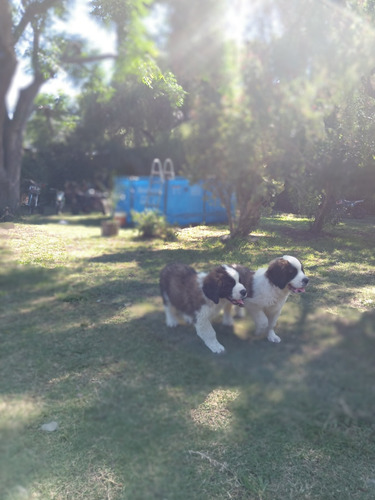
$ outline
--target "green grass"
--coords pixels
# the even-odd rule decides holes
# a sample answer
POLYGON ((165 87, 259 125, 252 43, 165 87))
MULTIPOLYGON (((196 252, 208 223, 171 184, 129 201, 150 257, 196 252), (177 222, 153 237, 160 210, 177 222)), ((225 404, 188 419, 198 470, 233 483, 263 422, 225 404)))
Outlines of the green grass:
POLYGON ((375 300, 375 219, 347 222, 315 240, 307 233, 308 221, 287 216, 263 219, 253 241, 226 247, 219 241, 226 227, 197 227, 180 230, 177 242, 140 241, 133 229, 120 230, 118 237, 101 238, 99 221, 67 217, 67 224, 59 224, 58 216, 45 219, 32 217, 9 228, 0 227, 0 492, 1 500, 41 499, 45 500, 242 499, 282 500, 289 499, 373 499, 375 495, 375 362, 374 304, 375 300), (220 342, 227 348, 225 356, 212 355, 188 325, 169 330, 165 325, 158 285, 159 270, 167 261, 180 260, 203 270, 224 262, 237 262, 256 268, 285 252, 300 257, 311 280, 307 293, 289 298, 276 328, 283 341, 277 345, 253 336, 251 320, 237 320, 233 331, 217 322, 215 326, 220 342), (58 421, 58 430, 49 434, 41 430, 41 424, 58 421))

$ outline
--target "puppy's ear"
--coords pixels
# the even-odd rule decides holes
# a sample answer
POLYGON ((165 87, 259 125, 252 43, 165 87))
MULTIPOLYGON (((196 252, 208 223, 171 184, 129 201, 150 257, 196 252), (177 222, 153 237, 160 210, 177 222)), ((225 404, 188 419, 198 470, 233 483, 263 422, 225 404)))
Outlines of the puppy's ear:
POLYGON ((288 269, 289 263, 286 259, 280 258, 270 263, 266 273, 267 278, 276 286, 280 288, 280 289, 284 289, 287 285, 290 279, 288 275, 288 269))
POLYGON ((211 274, 207 275, 203 282, 203 286, 202 288, 205 295, 216 304, 220 303, 219 302, 219 288, 217 280, 214 274, 210 273, 211 274))

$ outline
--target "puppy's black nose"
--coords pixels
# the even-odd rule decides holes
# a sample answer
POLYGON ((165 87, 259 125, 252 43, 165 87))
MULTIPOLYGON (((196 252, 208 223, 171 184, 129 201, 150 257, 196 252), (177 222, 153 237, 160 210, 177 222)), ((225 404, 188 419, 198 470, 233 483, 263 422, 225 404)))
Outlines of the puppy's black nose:
POLYGON ((242 289, 240 292, 240 294, 243 298, 246 297, 247 294, 246 289, 242 289))
POLYGON ((309 281, 309 280, 306 276, 304 279, 303 277, 302 283, 305 285, 307 285, 309 281))

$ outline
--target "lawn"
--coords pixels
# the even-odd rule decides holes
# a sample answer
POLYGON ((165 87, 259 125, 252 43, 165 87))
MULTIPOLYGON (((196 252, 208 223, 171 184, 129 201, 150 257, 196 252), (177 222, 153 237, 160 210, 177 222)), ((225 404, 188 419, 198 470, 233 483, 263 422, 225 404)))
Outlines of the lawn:
POLYGON ((226 227, 196 227, 179 230, 176 242, 138 240, 134 229, 122 229, 117 237, 101 238, 99 220, 68 217, 63 224, 57 216, 41 220, 36 216, 14 225, 0 227, 0 359, 0 499, 5 500, 113 500, 260 499, 264 500, 307 499, 375 499, 375 253, 375 218, 346 222, 321 237, 312 239, 307 230, 307 221, 289 216, 265 218, 251 240, 226 247, 219 241, 226 227), (224 355, 212 355, 189 325, 172 329, 166 328, 158 286, 159 269, 168 261, 180 260, 203 270, 217 264, 237 262, 256 268, 285 253, 301 258, 311 282, 305 294, 291 297, 283 310, 276 332, 283 338, 279 345, 253 336, 251 320, 237 320, 233 329, 215 323, 219 341, 227 348, 224 355), (43 431, 41 426, 55 421, 59 427, 53 432, 43 431))

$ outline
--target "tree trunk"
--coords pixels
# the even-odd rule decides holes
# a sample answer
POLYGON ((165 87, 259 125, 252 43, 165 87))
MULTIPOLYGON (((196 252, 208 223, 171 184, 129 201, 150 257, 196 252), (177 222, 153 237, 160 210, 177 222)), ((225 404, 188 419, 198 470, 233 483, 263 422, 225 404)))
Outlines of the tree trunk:
POLYGON ((0 150, 0 209, 8 206, 12 211, 16 211, 19 205, 20 197, 20 183, 22 160, 22 152, 23 134, 26 123, 32 109, 32 105, 42 83, 35 82, 21 92, 20 97, 13 119, 9 120, 7 116, 0 125, 0 132, 2 139, 0 150))
POLYGON ((207 189, 213 192, 217 197, 220 201, 226 212, 230 234, 232 234, 234 227, 234 221, 232 211, 232 198, 234 193, 232 188, 227 189, 219 183, 210 181, 212 182, 207 183, 207 189))
POLYGON ((335 197, 330 189, 326 189, 326 191, 322 202, 318 209, 318 211, 310 230, 314 234, 319 234, 321 233, 329 215, 335 202, 335 197))
POLYGON ((21 90, 15 111, 11 120, 5 111, 3 115, 3 119, 0 123, 0 135, 1 139, 0 148, 0 210, 7 206, 14 212, 17 210, 20 200, 20 188, 22 157, 22 149, 24 128, 31 113, 34 100, 45 80, 40 76, 36 76, 33 82, 27 87, 21 90))
POLYGON ((10 122, 6 106, 6 96, 17 66, 17 61, 13 45, 12 28, 12 20, 10 8, 8 0, 0 0, 0 58, 1 62, 0 79, 0 214, 3 207, 10 206, 13 210, 16 197, 16 192, 19 191, 19 177, 17 180, 17 172, 9 172, 6 158, 9 147, 7 139, 7 130, 10 122))
POLYGON ((239 216, 238 221, 236 225, 233 229, 231 236, 233 238, 239 237, 240 238, 244 238, 248 237, 252 230, 253 230, 258 226, 261 216, 261 209, 262 203, 259 201, 254 201, 250 200, 246 203, 239 206, 239 216))
POLYGON ((0 208, 9 207, 14 212, 18 208, 20 197, 20 185, 22 154, 22 148, 23 128, 15 128, 13 121, 7 121, 3 129, 3 142, 2 161, 0 164, 0 208))
POLYGON ((20 168, 18 165, 14 165, 13 168, 8 169, 0 168, 0 213, 7 206, 13 213, 16 211, 19 204, 20 196, 20 168))
POLYGON ((39 46, 39 30, 34 30, 33 53, 33 59, 34 79, 30 85, 20 91, 18 100, 12 117, 9 116, 6 104, 6 97, 16 70, 17 62, 15 44, 25 28, 32 20, 34 15, 43 13, 54 4, 57 0, 49 0, 40 4, 36 2, 26 10, 16 30, 12 32, 12 18, 9 0, 0 0, 0 59, 1 63, 0 76, 0 211, 7 205, 13 212, 17 209, 20 199, 20 186, 23 134, 28 119, 32 111, 32 105, 42 85, 51 75, 47 77, 40 72, 37 57, 39 46))
POLYGON ((238 218, 231 232, 231 238, 247 238, 251 232, 253 230, 258 226, 260 221, 263 202, 265 201, 264 191, 264 179, 253 171, 250 176, 247 171, 242 174, 239 179, 236 186, 236 199, 238 215, 238 218))

